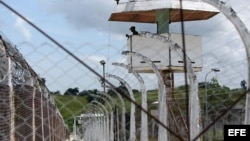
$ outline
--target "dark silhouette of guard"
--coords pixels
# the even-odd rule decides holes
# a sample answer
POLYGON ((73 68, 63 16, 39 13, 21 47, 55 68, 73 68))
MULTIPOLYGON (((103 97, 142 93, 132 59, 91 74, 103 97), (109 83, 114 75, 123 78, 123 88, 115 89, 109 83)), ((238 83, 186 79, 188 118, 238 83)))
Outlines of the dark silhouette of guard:
POLYGON ((136 32, 135 26, 132 26, 131 25, 130 30, 133 34, 134 35, 138 35, 139 34, 137 30, 136 32))
POLYGON ((139 35, 138 31, 136 31, 135 26, 131 26, 130 29, 130 30, 132 33, 132 35, 131 35, 126 34, 126 36, 129 40, 129 36, 130 37, 133 35, 139 35))
POLYGON ((115 0, 118 6, 119 3, 119 0, 115 0))

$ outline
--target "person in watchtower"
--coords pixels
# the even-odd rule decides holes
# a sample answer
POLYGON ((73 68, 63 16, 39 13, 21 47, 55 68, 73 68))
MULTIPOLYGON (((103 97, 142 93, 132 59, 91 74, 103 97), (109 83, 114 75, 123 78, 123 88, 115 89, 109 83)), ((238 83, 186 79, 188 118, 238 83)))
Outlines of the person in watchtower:
POLYGON ((130 30, 133 34, 134 35, 138 35, 139 34, 137 30, 136 32, 135 26, 132 26, 131 25, 130 30))

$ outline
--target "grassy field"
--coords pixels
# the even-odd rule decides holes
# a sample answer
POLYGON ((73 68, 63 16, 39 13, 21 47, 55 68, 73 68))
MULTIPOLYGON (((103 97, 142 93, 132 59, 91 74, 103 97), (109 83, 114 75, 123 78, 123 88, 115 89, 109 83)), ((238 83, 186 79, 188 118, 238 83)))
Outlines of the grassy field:
MULTIPOLYGON (((85 108, 88 103, 87 98, 86 96, 81 96, 63 95, 54 95, 54 98, 56 105, 58 108, 65 121, 65 122, 69 127, 71 130, 74 122, 74 117, 79 115, 84 112, 85 108)), ((157 101, 158 97, 156 89, 148 92, 148 101, 147 99, 149 109, 155 109, 156 107, 156 105, 152 105, 153 102, 157 101)), ((141 104, 141 94, 139 93, 135 93, 134 95, 137 103, 140 104, 141 104)), ((129 112, 131 103, 127 100, 125 98, 124 102, 125 100, 126 111, 129 112)), ((121 103, 119 98, 117 97, 119 96, 113 96, 113 98, 117 103, 118 104, 118 108, 121 108, 121 103)), ((137 113, 140 114, 140 113, 141 112, 137 113)))
MULTIPOLYGON (((58 108, 63 117, 65 122, 68 126, 71 131, 72 131, 73 127, 74 119, 75 116, 79 116, 80 114, 85 112, 86 106, 88 103, 88 95, 83 96, 63 95, 54 95, 53 94, 56 105, 58 108)), ((217 89, 213 89, 213 91, 208 91, 211 98, 210 101, 214 106, 213 108, 220 109, 220 104, 222 104, 222 99, 225 105, 231 105, 238 97, 244 93, 244 90, 239 89, 235 89, 231 90, 227 88, 223 87, 218 87, 217 89)), ((157 104, 152 104, 153 102, 158 101, 158 95, 157 90, 148 90, 147 95, 148 111, 157 109, 157 104)), ((179 105, 182 110, 185 110, 186 103, 186 101, 182 99, 185 99, 185 92, 182 87, 180 87, 175 89, 175 96, 179 105)), ((201 107, 204 107, 204 96, 205 92, 203 87, 199 88, 199 94, 201 105, 201 107)), ((129 116, 131 102, 125 99, 124 98, 126 109, 126 116, 129 116)), ((136 108, 136 115, 135 115, 137 123, 137 128, 139 128, 139 122, 141 114, 140 109, 136 108)), ((135 94, 134 92, 135 101, 139 104, 141 104, 141 94, 140 92, 136 92, 135 94)), ((115 95, 112 96, 118 107, 119 108, 121 108, 121 103, 119 97, 115 95)), ((177 113, 177 107, 173 105, 172 110, 174 114, 177 113)), ((238 103, 239 105, 244 104, 245 99, 244 98, 238 103)), ((154 141, 156 139, 150 139, 150 141, 154 141)), ((107 106, 109 105, 105 104, 103 105, 107 106)), ((215 138, 220 138, 221 134, 220 136, 215 138)), ((108 106, 107 109, 109 109, 108 106)), ((150 118, 149 121, 151 121, 150 118)), ((151 125, 148 126, 151 127, 151 125)), ((128 118, 130 117, 125 117, 128 118)))
POLYGON ((72 130, 73 125, 74 121, 74 116, 79 116, 83 111, 86 104, 87 106, 87 101, 85 97, 78 96, 64 95, 55 95, 54 98, 56 105, 58 108, 60 112, 63 117, 65 122, 69 127, 72 130))

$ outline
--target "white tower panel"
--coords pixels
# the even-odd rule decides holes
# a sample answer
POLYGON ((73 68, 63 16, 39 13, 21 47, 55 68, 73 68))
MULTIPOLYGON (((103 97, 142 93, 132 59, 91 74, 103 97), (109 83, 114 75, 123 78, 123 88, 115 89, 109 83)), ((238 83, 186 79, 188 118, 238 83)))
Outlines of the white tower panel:
MULTIPOLYGON (((128 40, 128 50, 132 52, 136 52, 141 54, 147 57, 153 61, 160 70, 170 70, 176 72, 184 72, 183 53, 179 48, 178 52, 177 49, 171 45, 170 41, 165 39, 170 39, 173 43, 177 43, 181 48, 182 46, 182 36, 181 34, 177 34, 173 33, 170 37, 168 34, 160 35, 162 36, 149 34, 145 33, 147 34, 135 35, 131 36, 128 40)), ((193 68, 194 68, 194 71, 201 71, 203 61, 202 60, 202 40, 201 36, 189 35, 185 35, 185 37, 186 55, 191 59, 193 68)), ((131 66, 134 69, 139 72, 152 72, 152 68, 140 58, 132 56, 130 56, 129 58, 128 56, 128 61, 131 66)))

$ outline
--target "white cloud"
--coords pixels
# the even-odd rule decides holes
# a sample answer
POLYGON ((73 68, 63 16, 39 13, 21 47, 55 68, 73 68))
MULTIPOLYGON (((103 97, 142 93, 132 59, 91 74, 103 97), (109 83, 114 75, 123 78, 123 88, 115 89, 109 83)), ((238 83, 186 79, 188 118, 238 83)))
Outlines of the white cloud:
POLYGON ((19 17, 17 17, 15 22, 15 26, 18 30, 18 31, 22 33, 20 34, 23 34, 26 40, 30 40, 32 36, 31 32, 30 31, 26 26, 24 21, 19 17))
POLYGON ((89 61, 94 62, 99 64, 100 60, 105 60, 106 61, 107 60, 106 57, 102 56, 90 55, 83 58, 87 58, 89 61))
POLYGON ((98 31, 99 32, 111 32, 115 34, 116 35, 126 34, 130 34, 129 28, 133 25, 137 27, 138 31, 150 31, 156 32, 156 25, 155 23, 153 27, 152 24, 133 23, 123 22, 112 22, 108 21, 109 17, 116 7, 116 3, 115 1, 93 0, 89 1, 71 0, 52 0, 54 1, 41 2, 41 3, 48 11, 48 15, 58 15, 63 17, 70 25, 79 30, 94 29, 98 31))
POLYGON ((54 0, 43 4, 48 8, 48 12, 51 14, 59 14, 63 16, 66 20, 77 28, 81 29, 84 28, 103 28, 103 26, 104 22, 108 20, 108 16, 112 11, 113 4, 116 2, 110 1, 96 0, 88 1, 70 0, 72 1, 64 0, 54 0))
MULTIPOLYGON (((226 17, 220 14, 208 20, 192 22, 185 22, 185 29, 186 33, 202 35, 203 39, 203 45, 204 52, 203 57, 204 61, 202 73, 200 77, 201 81, 204 81, 204 77, 211 69, 211 67, 217 67, 221 69, 221 72, 218 74, 225 79, 225 84, 229 86, 229 82, 234 81, 235 77, 240 74, 245 76, 246 75, 239 70, 245 70, 246 66, 244 61, 245 53, 244 49, 242 47, 242 42, 239 38, 239 36, 235 29, 226 17)), ((130 34, 129 28, 131 25, 135 25, 138 31, 145 31, 156 32, 156 28, 155 24, 142 24, 119 22, 109 22, 108 19, 110 15, 115 7, 115 1, 93 0, 89 1, 71 0, 72 1, 64 0, 55 0, 47 2, 42 3, 47 7, 49 14, 47 15, 59 15, 63 17, 69 24, 75 28, 80 30, 86 33, 86 29, 92 29, 97 30, 100 36, 105 35, 104 32, 112 32, 112 37, 117 40, 111 40, 111 45, 115 42, 121 42, 121 40, 125 40, 125 34, 130 34)), ((249 28, 248 22, 249 18, 247 14, 249 10, 249 0, 243 0, 239 3, 238 1, 234 0, 230 0, 226 2, 228 2, 242 18, 249 28)), ((88 58, 89 62, 92 62, 91 66, 100 66, 99 61, 103 59, 105 60, 105 57, 94 55, 90 55, 88 58)), ((180 32, 181 28, 180 23, 172 23, 170 27, 172 31, 180 32)), ((179 74, 182 77, 181 82, 183 82, 183 74, 179 74)), ((238 84, 239 80, 236 80, 236 84, 238 84)), ((125 60, 119 60, 123 62, 125 60)), ((112 60, 114 57, 112 55, 112 60)))

